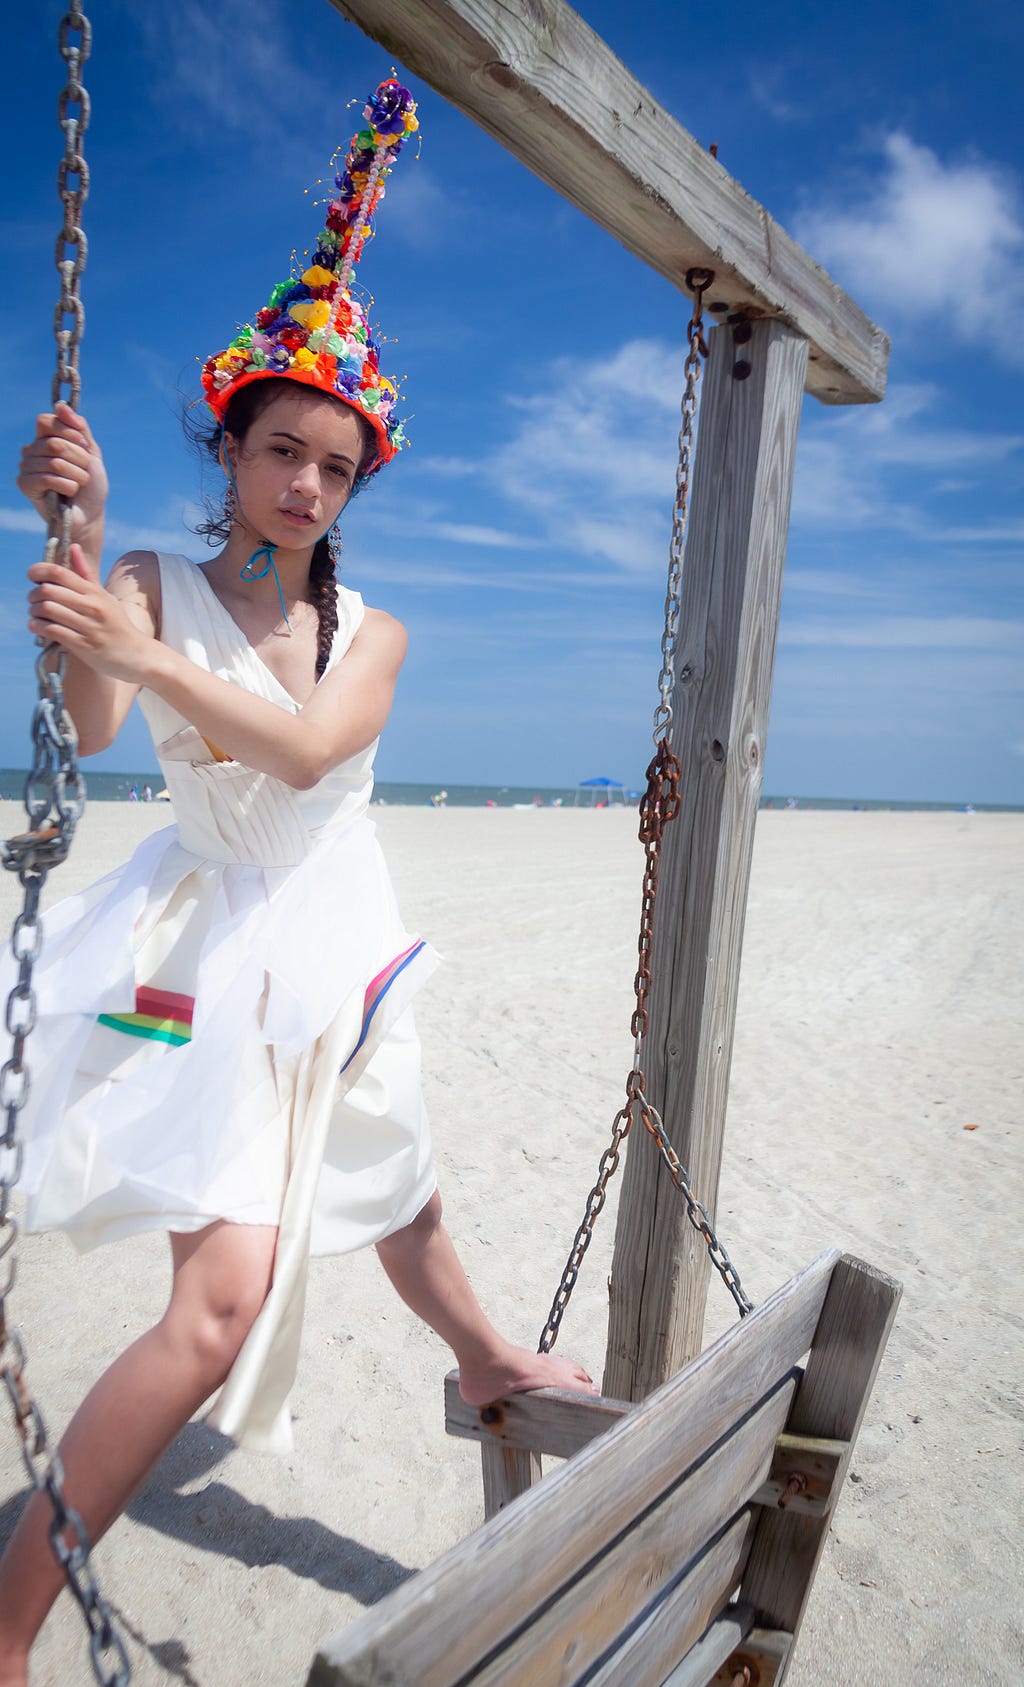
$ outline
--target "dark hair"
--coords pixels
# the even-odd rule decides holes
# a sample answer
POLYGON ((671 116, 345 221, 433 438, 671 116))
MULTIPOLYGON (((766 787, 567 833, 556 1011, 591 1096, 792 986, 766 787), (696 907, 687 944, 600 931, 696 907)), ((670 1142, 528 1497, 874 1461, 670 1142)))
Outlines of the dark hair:
MULTIPOLYGON (((294 385, 285 378, 268 377, 250 383, 232 394, 225 411, 223 425, 208 427, 186 420, 186 435, 201 455, 218 464, 223 432, 231 433, 241 444, 255 420, 283 389, 294 391, 294 385)), ((318 619, 316 678, 320 679, 326 668, 338 623, 335 569, 327 537, 323 535, 316 541, 310 562, 309 581, 311 597, 318 619)), ((226 509, 207 498, 205 517, 194 524, 194 531, 212 545, 226 543, 233 523, 226 509)), ((353 488, 352 497, 365 485, 366 473, 378 454, 377 442, 368 423, 350 406, 359 421, 363 451, 353 488)))

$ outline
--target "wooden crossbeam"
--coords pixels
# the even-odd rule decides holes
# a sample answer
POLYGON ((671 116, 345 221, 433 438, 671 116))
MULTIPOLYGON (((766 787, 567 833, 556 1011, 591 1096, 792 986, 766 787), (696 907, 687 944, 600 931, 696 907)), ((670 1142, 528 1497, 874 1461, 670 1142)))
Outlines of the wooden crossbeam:
POLYGON ((779 317, 810 341, 806 388, 822 401, 837 404, 877 401, 884 393, 889 347, 887 338, 829 276, 659 103, 564 0, 338 0, 333 6, 483 128, 553 188, 681 290, 691 266, 709 266, 716 276, 707 298, 711 309, 723 313, 741 310, 779 317))
POLYGON ((469 1406, 458 1393, 458 1371, 453 1371, 445 1377, 445 1431, 454 1437, 561 1458, 569 1458, 633 1409, 630 1403, 555 1389, 538 1390, 528 1394, 510 1396, 484 1407, 469 1406))
MULTIPOLYGON (((518 1455, 571 1457, 635 1408, 631 1403, 551 1389, 511 1396, 484 1407, 469 1406, 458 1392, 458 1371, 453 1371, 445 1377, 445 1425, 448 1435, 477 1442, 510 1457, 518 1455)), ((785 1433, 778 1436, 768 1476, 752 1496, 753 1504, 791 1509, 795 1515, 826 1516, 838 1496, 838 1473, 850 1454, 848 1441, 785 1433)), ((528 1479, 517 1492, 533 1485, 528 1479)), ((485 1502, 486 1515, 493 1514, 485 1502)))

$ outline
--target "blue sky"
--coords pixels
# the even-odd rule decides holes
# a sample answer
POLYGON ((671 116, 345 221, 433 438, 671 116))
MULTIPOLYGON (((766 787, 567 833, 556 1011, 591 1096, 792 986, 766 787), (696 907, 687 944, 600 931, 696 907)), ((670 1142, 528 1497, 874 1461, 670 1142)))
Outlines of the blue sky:
MULTIPOLYGON (((734 4, 724 17, 665 0, 638 7, 588 0, 578 8, 654 94, 838 279, 894 340, 885 404, 836 411, 805 401, 765 774, 765 793, 1024 803, 1024 404, 1024 204, 1019 100, 1024 14, 1007 0, 972 8, 950 3, 734 4)), ((686 301, 412 77, 421 104, 422 156, 402 155, 362 270, 389 346, 382 366, 405 376, 411 447, 346 517, 344 579, 409 625, 411 652, 377 767, 384 779, 558 786, 600 772, 636 785, 648 755, 669 528, 686 301)), ((323 0, 94 1, 87 270, 84 410, 104 448, 112 478, 108 558, 139 544, 207 555, 186 529, 198 496, 198 467, 181 440, 181 404, 198 392, 198 360, 223 346, 317 231, 306 190, 354 128, 358 101, 391 67, 387 58, 323 0)), ((39 525, 12 485, 18 449, 50 393, 58 141, 56 25, 63 7, 46 2, 28 12, 0 118, 8 184, 0 217, 5 373, 1 422, 8 491, 0 490, 0 659, 5 699, 0 764, 23 765, 32 685, 21 573, 38 554, 39 525)), ((142 721, 136 718, 94 766, 153 766, 142 721)))

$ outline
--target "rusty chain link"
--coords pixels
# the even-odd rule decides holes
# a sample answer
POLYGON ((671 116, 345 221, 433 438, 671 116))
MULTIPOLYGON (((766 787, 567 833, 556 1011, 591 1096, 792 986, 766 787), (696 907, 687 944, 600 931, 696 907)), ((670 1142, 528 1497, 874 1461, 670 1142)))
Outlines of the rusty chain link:
POLYGON ((754 1309, 729 1256, 716 1235, 707 1210, 692 1191, 686 1171, 668 1137, 658 1111, 647 1098, 642 1056, 649 1023, 648 996, 650 988, 655 913, 663 830, 680 813, 680 765, 668 742, 679 630, 683 560, 692 473, 692 461, 699 378, 707 348, 702 321, 703 294, 714 279, 713 271, 691 268, 686 279, 694 299, 684 371, 684 389, 659 680, 659 699, 652 724, 655 755, 646 771, 647 787, 640 806, 639 836, 646 849, 632 1031, 634 1039, 633 1063, 626 1080, 625 1101, 613 1120, 611 1140, 599 1163, 597 1179, 591 1190, 538 1345, 538 1352, 552 1351, 598 1217, 605 1204, 608 1186, 618 1167, 622 1145, 637 1116, 651 1136, 673 1183, 682 1195, 690 1223, 704 1240, 710 1259, 732 1295, 742 1317, 754 1309))
MULTIPOLYGON (((18 1133, 19 1115, 29 1095, 29 1070, 24 1051, 38 1014, 32 972, 42 950, 43 928, 38 907, 50 870, 65 860, 85 804, 85 787, 77 762, 77 734, 64 706, 65 655, 49 644, 35 662, 39 694, 32 719, 33 766, 26 779, 24 797, 29 830, 0 844, 3 866, 17 874, 24 893, 22 909, 14 921, 10 940, 19 975, 7 998, 5 1022, 12 1039, 11 1053, 0 1069, 0 1107, 6 1118, 0 1145, 0 1261, 7 1260, 0 1293, 0 1373, 11 1404, 26 1471, 33 1489, 48 1498, 52 1512, 49 1530, 50 1546, 87 1623, 93 1674, 102 1687, 127 1687, 131 1677, 127 1654, 89 1564, 90 1541, 83 1520, 65 1498, 63 1467, 58 1453, 49 1446, 45 1422, 25 1379, 26 1354, 20 1334, 9 1326, 7 1300, 16 1280, 19 1227, 9 1205, 21 1172, 24 1152, 18 1133)), ((58 101, 58 118, 64 137, 64 155, 58 167, 58 191, 64 214, 55 259, 62 289, 55 313, 56 370, 51 389, 53 407, 63 400, 76 407, 80 396, 79 351, 85 320, 79 285, 87 254, 81 214, 90 183, 81 144, 90 116, 89 98, 79 76, 91 46, 91 28, 78 0, 73 0, 59 27, 59 49, 66 67, 66 82, 58 101)), ((50 493, 45 560, 68 564, 72 530, 72 504, 50 493)))

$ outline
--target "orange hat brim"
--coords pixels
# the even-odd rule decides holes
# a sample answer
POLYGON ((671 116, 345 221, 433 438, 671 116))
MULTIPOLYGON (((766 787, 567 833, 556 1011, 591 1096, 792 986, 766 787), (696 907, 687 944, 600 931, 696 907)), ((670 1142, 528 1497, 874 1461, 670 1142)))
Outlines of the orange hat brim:
POLYGON ((302 384, 346 405, 371 427, 378 449, 378 454, 371 466, 364 471, 364 477, 390 461, 397 455, 397 449, 389 439, 384 423, 346 394, 332 385, 326 385, 314 370, 287 370, 263 369, 244 372, 219 391, 205 393, 207 404, 223 424, 225 410, 233 395, 242 388, 259 380, 270 378, 302 384))

